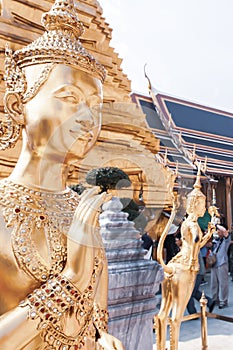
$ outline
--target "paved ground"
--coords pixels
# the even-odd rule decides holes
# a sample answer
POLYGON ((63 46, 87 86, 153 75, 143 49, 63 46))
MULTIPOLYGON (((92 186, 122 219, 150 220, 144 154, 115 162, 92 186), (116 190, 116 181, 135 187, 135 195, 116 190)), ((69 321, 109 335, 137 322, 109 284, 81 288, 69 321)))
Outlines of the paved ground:
MULTIPOLYGON (((226 322, 218 319, 208 318, 208 350, 214 350, 233 349, 233 323, 226 322)), ((180 336, 179 343, 179 350, 202 350, 201 339, 201 323, 200 319, 195 319, 197 320, 192 320, 182 323, 180 336)), ((213 314, 217 314, 226 316, 233 317, 233 283, 229 276, 229 307, 220 310, 217 305, 213 311, 213 314)), ((207 273, 205 278, 208 284, 201 286, 205 293, 207 295, 211 296, 210 291, 210 275, 211 274, 207 273)), ((198 303, 197 304, 197 311, 201 310, 200 309, 198 303)), ((156 350, 156 345, 154 345, 154 350, 156 350)), ((168 344, 168 350, 169 348, 169 341, 168 344)))

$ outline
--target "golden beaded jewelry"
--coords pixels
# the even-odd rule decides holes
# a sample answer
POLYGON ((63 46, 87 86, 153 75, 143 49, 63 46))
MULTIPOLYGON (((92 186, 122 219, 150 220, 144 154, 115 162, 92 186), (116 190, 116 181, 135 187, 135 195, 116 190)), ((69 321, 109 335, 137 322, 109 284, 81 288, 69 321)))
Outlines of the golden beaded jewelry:
POLYGON ((0 182, 0 205, 3 209, 3 215, 8 227, 13 227, 12 238, 12 246, 15 257, 20 268, 31 277, 39 281, 44 282, 52 275, 61 272, 65 266, 66 258, 66 236, 72 221, 75 210, 79 202, 79 198, 77 193, 68 188, 64 191, 59 193, 54 193, 46 192, 30 189, 25 186, 14 183, 7 179, 0 182), (44 230, 50 254, 50 267, 39 254, 33 239, 32 233, 38 230, 44 230))
POLYGON ((65 349, 69 350, 74 349, 82 349, 85 345, 85 341, 87 337, 95 338, 96 332, 107 331, 108 318, 108 314, 107 310, 101 309, 94 302, 96 283, 103 264, 103 251, 100 249, 99 254, 95 257, 92 275, 88 286, 82 293, 63 275, 56 275, 44 283, 40 288, 33 291, 25 300, 20 303, 20 307, 30 306, 28 317, 33 320, 39 318, 38 330, 42 330, 41 336, 45 344, 49 345, 51 350, 56 350, 65 349), (74 314, 81 322, 81 326, 75 337, 68 336, 64 333, 61 325, 62 317, 67 312, 74 314))

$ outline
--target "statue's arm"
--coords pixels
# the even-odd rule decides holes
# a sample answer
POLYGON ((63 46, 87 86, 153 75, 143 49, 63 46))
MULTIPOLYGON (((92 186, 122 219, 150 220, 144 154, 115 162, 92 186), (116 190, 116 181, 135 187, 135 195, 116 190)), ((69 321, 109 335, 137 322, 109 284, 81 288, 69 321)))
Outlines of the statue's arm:
POLYGON ((66 273, 58 274, 48 280, 39 287, 30 293, 24 300, 20 302, 19 306, 11 310, 0 317, 0 349, 9 350, 19 350, 32 341, 42 331, 52 324, 54 328, 61 323, 63 316, 72 306, 76 302, 76 298, 79 292, 76 286, 73 284, 72 279, 67 278, 66 273))
POLYGON ((199 230, 200 230, 198 225, 195 221, 195 223, 192 222, 189 227, 189 228, 191 235, 190 255, 190 270, 198 271, 199 267, 198 262, 198 258, 200 239, 200 234, 199 230))
POLYGON ((39 334, 39 330, 37 330, 39 323, 38 319, 33 320, 28 318, 28 315, 30 311, 30 307, 28 306, 22 307, 18 306, 0 317, 0 349, 9 350, 19 350, 23 347, 39 334))
POLYGON ((208 223, 208 228, 207 233, 203 236, 201 241, 200 244, 200 248, 201 248, 209 241, 216 229, 215 225, 211 222, 208 223))
MULTIPOLYGON (((69 270, 65 269, 62 274, 56 275, 44 283, 37 289, 31 292, 18 306, 0 317, 0 349, 9 350, 20 350, 28 343, 34 339, 40 332, 48 327, 52 323, 54 327, 60 324, 63 316, 74 304, 79 293, 77 278, 73 273, 69 275, 69 270)), ((95 325, 100 334, 103 331, 107 331, 108 314, 107 313, 107 264, 104 264, 102 270, 97 286, 95 297, 94 309, 93 316, 95 325)), ((85 274, 85 269, 80 270, 85 274)), ((85 266, 85 259, 82 264, 85 266)), ((83 249, 87 251, 88 249, 83 249)))
MULTIPOLYGON (((95 232, 95 226, 98 215, 98 210, 107 195, 103 194, 96 196, 98 190, 92 189, 83 197, 77 221, 77 226, 75 223, 74 232, 81 231, 81 236, 76 237, 71 234, 68 238, 68 259, 66 267, 61 275, 57 275, 43 284, 29 295, 25 299, 19 306, 11 310, 0 317, 0 349, 9 350, 16 350, 21 349, 41 332, 41 330, 47 327, 51 321, 55 319, 59 322, 59 318, 70 308, 72 301, 75 297, 74 293, 80 285, 81 274, 85 276, 85 255, 94 250, 90 245, 95 232), (86 243, 89 248, 80 250, 80 243, 86 243), (48 303, 52 301, 54 308, 48 303)), ((106 305, 101 302, 99 306, 105 308, 106 305)), ((106 281, 106 271, 102 278, 106 281)), ((103 297, 99 299, 100 301, 105 299, 104 292, 103 297)), ((94 245, 97 242, 93 241, 94 245)), ((101 289, 102 282, 99 288, 101 289)), ((98 294, 101 295, 100 291, 98 294)))
POLYGON ((93 315, 94 319, 94 323, 98 333, 100 335, 102 331, 107 331, 108 329, 108 268, 107 261, 108 260, 104 259, 103 264, 103 266, 96 290, 94 304, 94 313, 93 315))

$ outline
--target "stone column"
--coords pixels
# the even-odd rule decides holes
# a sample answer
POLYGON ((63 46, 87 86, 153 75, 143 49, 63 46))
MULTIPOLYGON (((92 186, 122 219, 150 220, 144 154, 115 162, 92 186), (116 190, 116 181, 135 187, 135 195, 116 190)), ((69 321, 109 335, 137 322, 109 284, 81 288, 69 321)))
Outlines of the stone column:
POLYGON ((113 197, 112 200, 103 205, 103 213, 101 213, 99 218, 100 226, 108 261, 109 279, 109 294, 108 298, 109 314, 109 332, 121 340, 127 350, 152 350, 153 346, 153 317, 157 311, 156 307, 158 300, 155 295, 163 278, 163 269, 156 261, 143 259, 146 252, 141 246, 142 241, 138 239, 139 233, 135 228, 133 223, 127 219, 128 214, 121 211, 123 207, 118 197, 113 197))

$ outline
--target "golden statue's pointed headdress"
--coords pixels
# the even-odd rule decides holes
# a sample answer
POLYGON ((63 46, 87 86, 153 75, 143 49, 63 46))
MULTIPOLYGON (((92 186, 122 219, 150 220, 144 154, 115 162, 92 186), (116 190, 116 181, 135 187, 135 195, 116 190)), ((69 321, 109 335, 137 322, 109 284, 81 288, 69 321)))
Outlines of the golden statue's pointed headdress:
POLYGON ((23 76, 22 68, 32 65, 38 64, 55 63, 61 63, 70 65, 78 68, 98 78, 103 82, 105 78, 106 72, 103 66, 99 63, 96 60, 82 45, 79 38, 84 32, 83 24, 79 21, 76 9, 75 10, 74 0, 56 0, 50 11, 46 13, 42 16, 42 24, 44 25, 46 32, 40 37, 27 46, 12 53, 11 49, 6 50, 6 85, 8 91, 16 91, 23 94, 27 88, 23 84, 24 77, 23 76))
MULTIPOLYGON (((25 103, 35 96, 40 87, 47 79, 54 64, 58 63, 70 65, 84 71, 104 82, 106 74, 105 68, 83 47, 79 39, 84 31, 83 24, 79 21, 75 7, 74 0, 56 0, 50 11, 46 13, 42 16, 42 23, 46 30, 44 34, 27 46, 14 52, 10 48, 6 47, 5 71, 6 93, 14 92, 18 94, 22 103, 25 103), (27 83, 24 72, 24 68, 36 64, 43 64, 44 67, 39 77, 37 77, 33 86, 27 91, 27 83)), ((10 147, 14 147, 21 133, 21 125, 19 125, 6 113, 6 120, 0 122, 0 149, 4 150, 10 147)))
POLYGON ((193 186, 194 189, 188 194, 188 197, 201 197, 201 196, 205 197, 205 196, 201 190, 202 185, 201 184, 201 162, 198 163, 198 168, 197 173, 196 180, 193 186))

